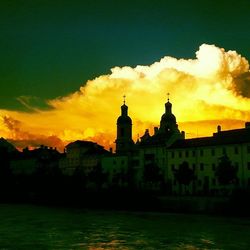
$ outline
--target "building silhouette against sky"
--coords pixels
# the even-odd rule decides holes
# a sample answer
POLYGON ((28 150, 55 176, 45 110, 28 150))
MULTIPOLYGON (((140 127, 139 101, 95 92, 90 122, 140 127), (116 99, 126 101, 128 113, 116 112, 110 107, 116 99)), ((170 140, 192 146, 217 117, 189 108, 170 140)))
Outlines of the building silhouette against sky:
MULTIPOLYGON (((167 101, 165 104, 165 111, 160 120, 160 126, 154 128, 154 134, 151 136, 147 128, 143 136, 134 144, 132 140, 132 121, 127 112, 129 107, 124 102, 121 108, 121 116, 118 117, 117 124, 116 153, 102 158, 102 166, 105 172, 113 176, 119 173, 126 173, 129 169, 133 168, 133 180, 138 188, 143 188, 148 185, 145 182, 145 169, 151 169, 153 176, 153 171, 157 171, 161 178, 153 184, 154 188, 160 187, 160 182, 167 183, 172 193, 193 194, 222 194, 225 187, 219 183, 216 170, 222 158, 227 158, 230 163, 236 170, 236 176, 226 188, 231 189, 237 187, 246 188, 250 188, 250 127, 247 121, 245 128, 223 131, 219 125, 217 131, 212 136, 199 138, 185 139, 185 133, 179 131, 175 116, 172 112, 172 105, 168 97, 167 101), (187 168, 192 170, 195 178, 184 188, 180 188, 180 184, 176 178, 176 173, 184 163, 187 168)), ((112 183, 112 176, 110 180, 112 183)))
POLYGON ((121 107, 121 114, 118 118, 117 121, 117 137, 115 142, 116 144, 116 153, 125 153, 130 151, 133 150, 134 143, 132 139, 132 121, 130 117, 128 115, 128 107, 125 103, 125 95, 124 97, 124 101, 122 106, 121 107))
MULTIPOLYGON (((218 175, 218 168, 223 161, 234 168, 236 173, 235 177, 231 179, 227 186, 228 191, 237 188, 250 188, 250 123, 246 122, 245 128, 223 131, 219 125, 217 130, 212 136, 199 138, 185 139, 185 133, 179 130, 176 118, 172 111, 172 104, 168 97, 165 106, 165 111, 162 115, 159 123, 159 127, 155 127, 152 136, 147 128, 145 132, 135 143, 132 139, 132 120, 128 114, 128 109, 124 95, 124 99, 121 109, 121 113, 117 118, 116 152, 114 153, 108 151, 96 143, 87 141, 79 141, 73 142, 66 146, 65 153, 60 155, 56 150, 43 147, 32 151, 26 149, 22 152, 17 152, 14 157, 9 157, 9 165, 13 173, 33 173, 40 164, 58 166, 61 171, 64 175, 72 176, 80 171, 86 178, 96 172, 103 177, 103 188, 108 188, 113 186, 125 188, 132 184, 134 188, 141 189, 161 190, 164 186, 169 194, 217 195, 222 195, 225 190, 225 185, 221 185, 218 175), (181 170, 187 171, 183 173, 191 173, 192 179, 180 182, 181 170), (48 158, 49 155, 54 156, 56 152, 57 157, 48 158), (52 162, 47 164, 48 160, 52 162), (39 152, 38 156, 35 152, 39 152)), ((1 139, 0 145, 9 145, 8 148, 14 148, 1 139)))

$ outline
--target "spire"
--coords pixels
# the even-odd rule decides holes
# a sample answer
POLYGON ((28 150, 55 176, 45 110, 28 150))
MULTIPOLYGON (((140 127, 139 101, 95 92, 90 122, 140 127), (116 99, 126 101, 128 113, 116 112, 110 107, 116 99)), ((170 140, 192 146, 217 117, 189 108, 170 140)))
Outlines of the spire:
POLYGON ((123 98, 123 103, 125 106, 126 96, 127 95, 124 95, 123 98))
POLYGON ((126 101, 126 95, 124 95, 123 98, 123 105, 121 107, 121 115, 123 116, 127 116, 128 107, 127 106, 125 103, 126 101))
POLYGON ((140 142, 140 137, 138 133, 137 135, 137 139, 136 144, 139 144, 140 142))
POLYGON ((116 144, 116 153, 123 153, 131 151, 134 144, 133 140, 132 139, 132 121, 130 117, 128 115, 128 106, 124 103, 126 103, 126 97, 124 94, 123 99, 123 103, 121 106, 121 115, 118 117, 117 122, 117 138, 115 142, 116 144))
POLYGON ((169 101, 169 99, 170 93, 167 93, 168 98, 167 99, 167 103, 165 103, 165 113, 171 114, 172 112, 172 105, 169 101))

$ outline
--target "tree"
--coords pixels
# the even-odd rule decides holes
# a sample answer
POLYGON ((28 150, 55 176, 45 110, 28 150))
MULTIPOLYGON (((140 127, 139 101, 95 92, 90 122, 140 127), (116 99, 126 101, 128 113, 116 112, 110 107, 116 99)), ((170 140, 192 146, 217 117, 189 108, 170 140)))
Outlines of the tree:
POLYGON ((221 185, 227 185, 231 184, 235 182, 237 178, 237 168, 233 166, 232 162, 230 160, 227 155, 223 155, 223 156, 219 158, 219 162, 217 167, 215 171, 215 176, 217 177, 218 181, 221 185))
POLYGON ((6 147, 0 147, 0 199, 2 195, 3 196, 7 197, 10 195, 8 194, 12 187, 11 184, 12 177, 12 173, 10 167, 10 158, 11 156, 6 147))
POLYGON ((189 167, 188 162, 184 161, 181 165, 180 163, 179 169, 175 170, 174 171, 174 175, 176 180, 180 185, 184 185, 186 187, 193 181, 195 177, 194 174, 194 170, 190 168, 189 167))
POLYGON ((89 174, 87 179, 94 184, 98 191, 100 191, 101 190, 103 185, 107 180, 107 176, 103 171, 103 170, 100 160, 93 168, 89 174))
POLYGON ((162 182, 163 178, 160 168, 153 162, 149 163, 144 166, 144 171, 143 175, 144 179, 144 182, 151 186, 152 189, 152 186, 158 185, 162 182))

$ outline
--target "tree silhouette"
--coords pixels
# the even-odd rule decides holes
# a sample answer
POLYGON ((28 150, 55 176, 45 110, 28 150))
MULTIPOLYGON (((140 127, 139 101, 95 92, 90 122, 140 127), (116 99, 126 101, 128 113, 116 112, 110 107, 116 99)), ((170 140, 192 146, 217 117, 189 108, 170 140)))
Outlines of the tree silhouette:
POLYGON ((8 149, 5 147, 0 147, 0 199, 2 195, 3 196, 8 196, 8 193, 12 187, 11 186, 11 179, 12 175, 10 167, 10 153, 8 153, 8 149))
POLYGON ((186 188, 194 179, 194 170, 190 168, 189 167, 188 162, 184 161, 181 165, 180 163, 179 169, 175 170, 174 171, 174 176, 176 180, 180 185, 184 185, 186 188))
POLYGON ((89 173, 87 177, 88 181, 89 181, 95 184, 96 188, 100 191, 101 190, 104 183, 107 182, 107 174, 104 173, 100 162, 98 162, 96 166, 94 166, 90 173, 89 173))
POLYGON ((158 182, 160 179, 160 168, 154 163, 148 163, 150 164, 146 164, 144 168, 144 181, 149 182, 158 182))
POLYGON ((218 181, 221 185, 228 185, 234 183, 237 177, 237 168, 233 166, 231 161, 230 160, 227 155, 223 155, 223 156, 219 158, 219 162, 217 167, 215 171, 215 176, 217 177, 218 181))

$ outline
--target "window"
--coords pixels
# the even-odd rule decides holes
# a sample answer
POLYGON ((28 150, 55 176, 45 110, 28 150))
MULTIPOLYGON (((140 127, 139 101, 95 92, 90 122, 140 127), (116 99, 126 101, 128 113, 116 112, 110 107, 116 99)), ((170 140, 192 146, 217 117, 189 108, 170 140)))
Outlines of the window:
POLYGON ((247 165, 248 170, 250 170, 250 162, 248 162, 247 165))
POLYGON ((133 166, 139 166, 139 160, 133 160, 133 166))
POLYGON ((215 150, 213 148, 211 151, 211 155, 214 156, 215 156, 215 150))
POLYGON ((212 184, 215 185, 216 185, 216 179, 214 177, 212 180, 212 184))
POLYGON ((175 169, 175 165, 173 163, 171 166, 172 171, 176 170, 175 169))
POLYGON ((185 151, 185 156, 188 157, 189 155, 189 151, 185 151))
POLYGON ((216 166, 213 162, 212 166, 212 170, 215 171, 216 170, 216 166))
POLYGON ((200 156, 203 156, 204 154, 203 149, 201 149, 200 152, 200 156))
POLYGON ((116 165, 116 160, 113 160, 113 164, 116 165))
POLYGON ((181 159, 182 155, 182 152, 180 150, 179 152, 179 156, 181 159))
POLYGON ((198 186, 201 186, 202 184, 202 182, 199 178, 198 182, 198 186))
POLYGON ((247 153, 250 153, 250 146, 247 146, 247 153))
POLYGON ((174 158, 175 156, 175 152, 173 150, 171 153, 171 157, 174 158))
POLYGON ((203 171, 204 169, 204 164, 202 162, 200 165, 200 170, 203 171))
POLYGON ((122 160, 121 163, 121 165, 124 165, 124 160, 122 160))
POLYGON ((234 152, 235 154, 239 154, 239 152, 238 147, 234 147, 234 152))
POLYGON ((192 156, 195 157, 195 150, 192 151, 192 156))

